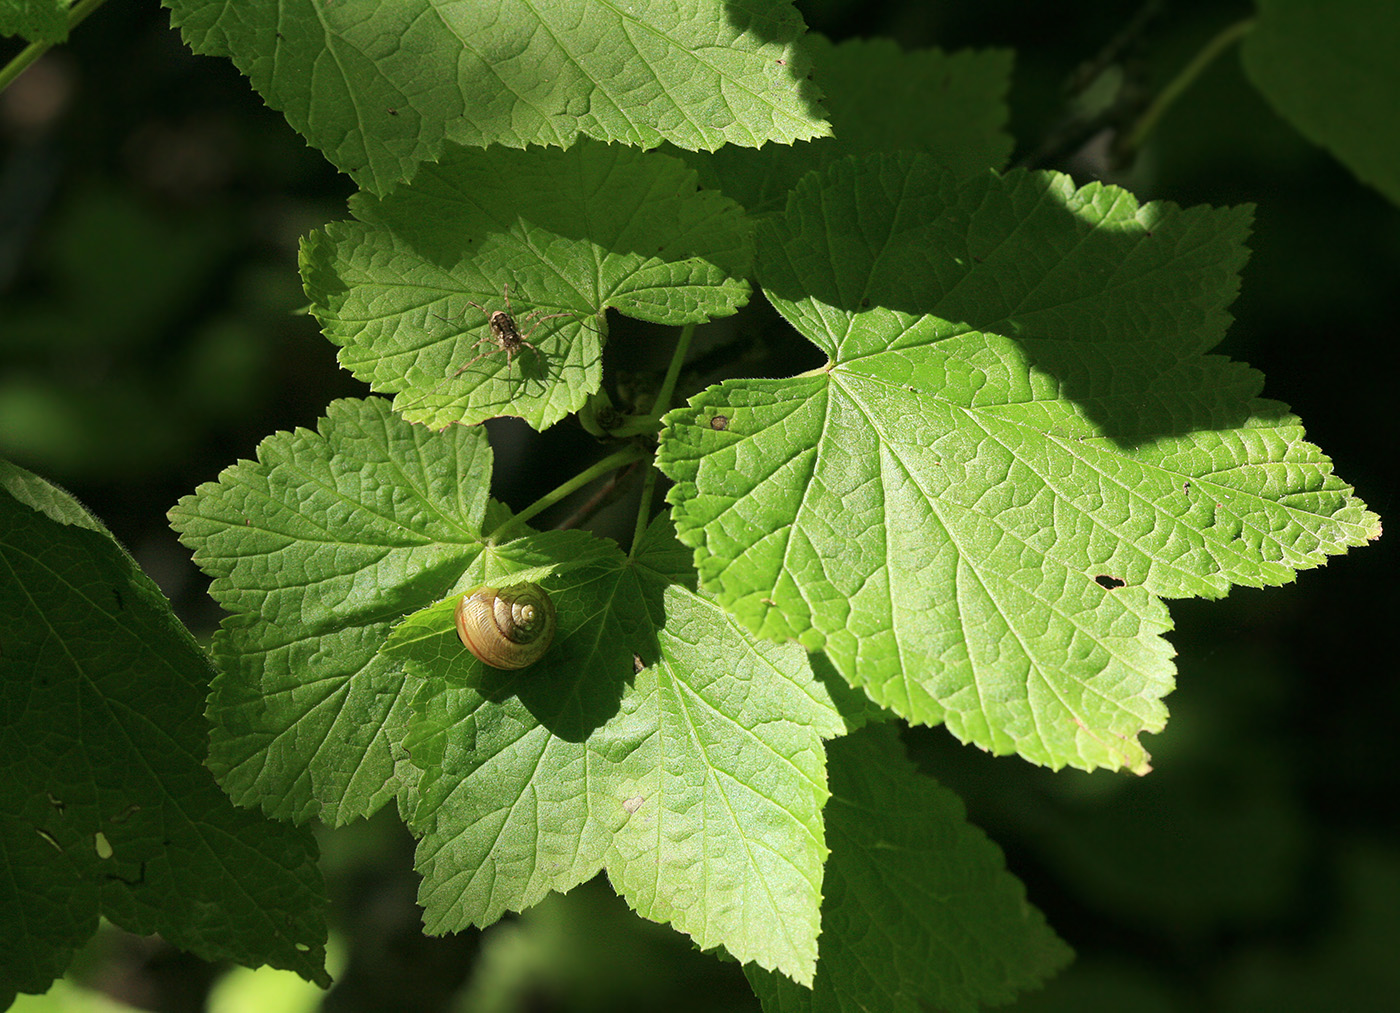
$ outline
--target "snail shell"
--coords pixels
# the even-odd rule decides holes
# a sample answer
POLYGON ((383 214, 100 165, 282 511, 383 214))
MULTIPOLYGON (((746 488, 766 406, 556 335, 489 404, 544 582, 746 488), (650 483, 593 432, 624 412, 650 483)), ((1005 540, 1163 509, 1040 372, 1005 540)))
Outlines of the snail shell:
POLYGON ((472 654, 488 666, 510 670, 521 669, 533 664, 545 653, 553 638, 556 624, 555 608, 547 593, 537 584, 521 583, 504 587, 484 586, 464 595, 456 609, 456 626, 461 641, 472 654))

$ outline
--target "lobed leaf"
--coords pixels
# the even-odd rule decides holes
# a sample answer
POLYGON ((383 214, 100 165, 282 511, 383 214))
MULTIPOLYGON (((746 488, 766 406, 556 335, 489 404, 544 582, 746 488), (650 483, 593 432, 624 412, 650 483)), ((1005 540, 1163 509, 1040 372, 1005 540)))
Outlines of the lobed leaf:
POLYGON ((713 601, 695 592, 693 571, 668 518, 655 520, 635 555, 643 588, 663 593, 645 595, 660 651, 658 661, 637 675, 621 735, 630 742, 647 735, 621 768, 629 818, 613 838, 608 873, 630 904, 649 919, 667 921, 691 935, 702 948, 723 944, 734 957, 777 969, 798 981, 810 982, 820 924, 818 914, 826 850, 821 810, 827 795, 822 739, 840 735, 846 727, 825 687, 811 676, 804 652, 755 639, 713 601))
MULTIPOLYGON (((553 890, 566 890, 606 868, 616 888, 641 915, 689 933, 701 947, 723 946, 735 956, 810 982, 815 959, 824 843, 820 812, 826 796, 820 737, 838 734, 843 727, 826 692, 812 677, 803 651, 759 642, 687 586, 688 563, 664 519, 657 519, 630 563, 615 548, 596 563, 545 583, 560 614, 555 642, 541 662, 513 674, 486 669, 457 645, 448 609, 431 609, 406 621, 386 648, 423 680, 407 745, 424 774, 415 820, 426 924, 433 933, 492 923, 508 910, 522 910, 553 890)), ((563 560, 585 549, 589 536, 555 531, 553 551, 563 560)))
POLYGON ((302 263, 307 292, 327 337, 341 346, 340 363, 376 390, 396 392, 395 409, 434 428, 515 413, 540 430, 580 408, 600 386, 604 314, 609 308, 655 323, 678 324, 731 314, 747 300, 752 249, 751 227, 736 204, 716 193, 697 191, 693 173, 674 158, 585 142, 568 151, 456 150, 385 199, 360 194, 351 204, 358 221, 333 224, 303 242, 302 263), (487 319, 497 309, 510 311, 530 346, 510 355, 491 351, 487 319))
POLYGON ((0 850, 6 865, 0 895, 0 1005, 19 992, 43 992, 97 928, 100 916, 138 935, 158 932, 174 945, 205 958, 286 968, 324 986, 325 899, 311 834, 233 807, 205 768, 204 698, 212 673, 207 659, 170 611, 167 600, 105 529, 66 493, 11 465, 0 468, 0 714, 0 757, 0 850))
POLYGON ((238 462, 171 508, 170 521, 202 570, 214 577, 210 594, 231 613, 215 638, 214 651, 223 671, 214 681, 209 710, 212 729, 209 765, 234 800, 298 822, 317 816, 332 826, 371 814, 400 791, 401 744, 411 690, 394 664, 377 654, 392 626, 405 614, 445 596, 486 549, 480 526, 487 507, 491 457, 483 432, 465 429, 437 438, 398 422, 382 399, 333 402, 319 430, 275 434, 259 444, 257 461, 238 462))
POLYGON ((788 0, 681 0, 663 5, 531 4, 516 0, 412 0, 391 4, 327 4, 314 0, 273 3, 268 0, 164 0, 186 42, 195 53, 229 57, 269 105, 284 112, 290 125, 366 190, 383 194, 444 153, 448 142, 479 147, 570 146, 583 137, 649 149, 664 140, 689 150, 789 142, 830 133, 810 83, 802 19, 788 0))
POLYGON ((735 380, 710 388, 667 416, 658 465, 677 483, 670 493, 679 538, 694 548, 701 584, 756 633, 824 652, 846 680, 909 720, 947 725, 961 740, 1052 766, 1149 768, 1138 734, 1161 729, 1172 676, 1163 596, 1219 596, 1232 584, 1273 585, 1379 533, 1379 526, 1279 405, 1255 399, 1257 374, 1205 352, 1223 335, 1243 256, 1247 212, 1140 205, 1123 191, 1095 184, 1076 191, 1063 176, 1019 173, 959 182, 919 156, 851 160, 802 181, 782 217, 765 221, 759 233, 759 281, 777 309, 830 356, 827 368, 790 380, 735 380))
POLYGON ((892 727, 880 724, 828 745, 832 795, 825 809, 832 853, 827 866, 827 896, 822 906, 822 952, 811 991, 770 972, 750 967, 745 970, 766 1011, 789 1013, 878 1010, 888 1013, 920 1013, 925 1010, 972 1011, 1012 1001, 1018 992, 1037 987, 1068 963, 1072 954, 1047 926, 1040 912, 1027 903, 1021 883, 1007 871, 1001 851, 967 820, 957 796, 913 770, 892 727))
POLYGON ((573 531, 531 533, 502 542, 484 533, 490 457, 482 430, 457 428, 434 436, 395 417, 382 399, 335 402, 318 431, 277 434, 260 445, 258 462, 241 462, 176 506, 171 519, 214 580, 212 594, 234 612, 217 639, 225 671, 215 683, 212 765, 234 796, 284 816, 344 822, 399 796, 418 835, 425 925, 435 933, 486 924, 608 869, 618 889, 640 913, 689 933, 700 943, 810 981, 815 957, 824 842, 820 811, 826 796, 820 739, 846 727, 800 649, 758 641, 691 588, 686 554, 659 520, 630 561, 612 543, 573 531), (544 659, 518 673, 488 669, 461 647, 452 620, 459 593, 479 584, 536 580, 554 598, 559 627, 544 659))
POLYGON ((830 109, 833 136, 755 150, 731 145, 713 152, 681 153, 685 161, 697 169, 705 186, 717 187, 753 213, 781 209, 790 191, 807 171, 820 170, 844 157, 897 150, 921 152, 959 176, 1004 166, 1013 144, 1006 128, 1012 54, 1006 50, 945 52, 935 48, 906 51, 888 39, 849 39, 836 44, 813 32, 807 44, 830 109))

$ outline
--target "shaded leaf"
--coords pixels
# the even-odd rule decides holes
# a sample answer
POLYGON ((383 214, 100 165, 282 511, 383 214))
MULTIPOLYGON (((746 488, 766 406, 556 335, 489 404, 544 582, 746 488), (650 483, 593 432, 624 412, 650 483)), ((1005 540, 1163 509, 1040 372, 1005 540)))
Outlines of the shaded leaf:
POLYGON ((813 32, 807 44, 831 114, 833 136, 755 150, 733 146, 683 155, 687 163, 696 167, 706 185, 718 187, 753 212, 777 209, 801 176, 850 155, 900 151, 919 151, 959 176, 1003 166, 1013 144, 1007 129, 1006 94, 1010 86, 1011 52, 1003 50, 945 52, 935 48, 907 51, 887 39, 849 39, 836 44, 813 32))
POLYGON ((760 229, 759 277, 774 306, 831 357, 825 369, 789 380, 734 380, 709 389, 668 415, 658 464, 677 483, 670 493, 680 540, 694 547, 701 583, 751 629, 825 652, 848 681, 909 720, 945 724, 962 740, 1049 766, 1148 768, 1139 733, 1161 729, 1172 676, 1162 596, 1219 596, 1232 584, 1273 585, 1379 533, 1379 526, 1279 404, 1254 399, 1259 377, 1247 368, 1204 354, 1223 335, 1243 253, 1246 212, 1139 205, 1126 192, 1095 184, 1076 191, 1063 176, 1022 173, 957 182, 921 157, 839 162, 825 177, 806 177, 782 216, 760 229))
POLYGON ((1007 871, 1000 849, 968 822, 957 796, 913 770, 892 726, 873 726, 828 745, 832 795, 825 811, 832 852, 827 867, 827 896, 822 909, 821 956, 811 991, 777 975, 751 967, 745 969, 767 1012, 880 1010, 884 1013, 922 1013, 927 1010, 970 1011, 1011 1001, 1018 992, 1037 987, 1068 963, 1072 953, 1047 926, 1040 912, 1027 903, 1021 883, 1007 871))
POLYGON ((205 696, 212 673, 206 658, 173 615, 161 593, 106 531, 64 492, 6 463, 0 469, 0 671, 0 733, 0 849, 7 867, 0 896, 0 1004, 18 991, 43 992, 97 927, 99 915, 138 935, 158 932, 173 944, 207 959, 286 968, 328 986, 324 965, 324 895, 310 834, 235 808, 202 765, 206 753, 205 696))
POLYGON ((1394 57, 1400 49, 1400 10, 1395 5, 1367 0, 1344 0, 1323 5, 1301 0, 1259 0, 1259 16, 1243 47, 1244 66, 1250 78, 1278 112, 1310 140, 1326 148, 1363 181, 1377 188, 1393 203, 1400 204, 1400 67, 1394 57))
POLYGON ((395 407, 407 418, 436 428, 513 413, 540 430, 579 409, 600 386, 605 309, 668 325, 730 315, 747 300, 752 248, 751 227, 736 204, 714 192, 697 192, 693 174, 674 158, 586 142, 568 151, 457 150, 384 199, 359 195, 351 204, 358 221, 333 224, 303 242, 302 267, 313 309, 347 369, 379 391, 396 392, 395 407), (497 310, 510 312, 528 345, 511 356, 492 349, 488 319, 497 310))
POLYGON ((64 0, 9 0, 0 6, 0 36, 20 36, 30 43, 60 43, 67 40, 69 31, 68 16, 68 3, 64 0))
POLYGON ((364 6, 301 0, 273 4, 267 0, 166 0, 174 23, 195 53, 230 57, 268 104, 284 113, 292 127, 367 190, 382 194, 443 153, 446 142, 475 146, 571 145, 582 136, 646 148, 666 140, 691 151, 733 144, 752 146, 824 135, 829 132, 810 84, 801 17, 787 0, 750 0, 740 6, 715 0, 685 0, 661 6, 527 4, 518 0, 479 0, 470 4, 425 0, 364 6))

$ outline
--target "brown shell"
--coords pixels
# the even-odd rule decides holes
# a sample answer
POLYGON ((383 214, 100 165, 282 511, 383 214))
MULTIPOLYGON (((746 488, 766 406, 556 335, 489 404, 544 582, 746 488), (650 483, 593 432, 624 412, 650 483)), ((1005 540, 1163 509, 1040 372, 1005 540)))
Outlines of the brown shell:
POLYGON ((554 636, 556 621, 555 608, 547 593, 535 583, 522 583, 504 587, 482 587, 464 595, 456 609, 456 626, 461 641, 472 654, 487 665, 500 669, 517 670, 535 663, 547 650, 554 636))

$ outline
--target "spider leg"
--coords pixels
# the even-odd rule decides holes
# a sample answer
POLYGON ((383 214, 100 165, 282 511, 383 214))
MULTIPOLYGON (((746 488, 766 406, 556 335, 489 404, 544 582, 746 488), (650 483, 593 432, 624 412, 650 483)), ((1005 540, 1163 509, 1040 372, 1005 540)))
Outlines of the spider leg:
MULTIPOLYGON (((503 299, 506 305, 506 310, 507 314, 513 316, 509 295, 508 294, 509 285, 507 282, 503 287, 503 299)), ((489 310, 484 306, 474 301, 468 300, 467 304, 479 310, 489 318, 491 314, 489 310)))
MULTIPOLYGON (((489 321, 491 314, 489 310, 481 304, 468 300, 467 304, 481 312, 489 321)), ((455 321, 435 313, 430 314, 445 323, 452 325, 455 321)))
POLYGON ((541 316, 529 315, 526 319, 530 324, 529 328, 520 338, 517 344, 528 345, 535 354, 538 363, 544 364, 544 356, 535 345, 527 339, 533 335, 539 324, 547 320, 568 317, 577 318, 576 313, 564 312, 541 316))
POLYGON ((522 338, 519 343, 521 346, 528 347, 535 354, 538 365, 544 366, 544 359, 543 355, 535 345, 526 339, 522 338))
POLYGON ((456 370, 449 378, 454 378, 466 370, 477 361, 490 355, 499 350, 499 348, 495 347, 492 337, 484 337, 477 341, 473 347, 479 347, 484 344, 494 346, 475 356, 456 370))
MULTIPOLYGON (((506 309, 503 313, 468 299, 466 304, 481 313, 486 319, 487 333, 478 339, 472 347, 481 350, 441 380, 440 384, 459 376, 481 360, 504 351, 507 359, 506 381, 512 378, 514 356, 521 346, 527 346, 535 356, 537 366, 548 372, 547 359, 543 352, 529 339, 541 323, 550 319, 569 318, 580 319, 580 314, 573 312, 561 312, 542 315, 539 309, 526 315, 521 322, 529 324, 528 330, 522 335, 516 325, 509 293, 509 282, 505 282, 502 289, 502 296, 506 309), (497 317, 504 317, 501 326, 495 326, 497 317)), ((433 314, 445 322, 450 323, 446 318, 433 314)))

